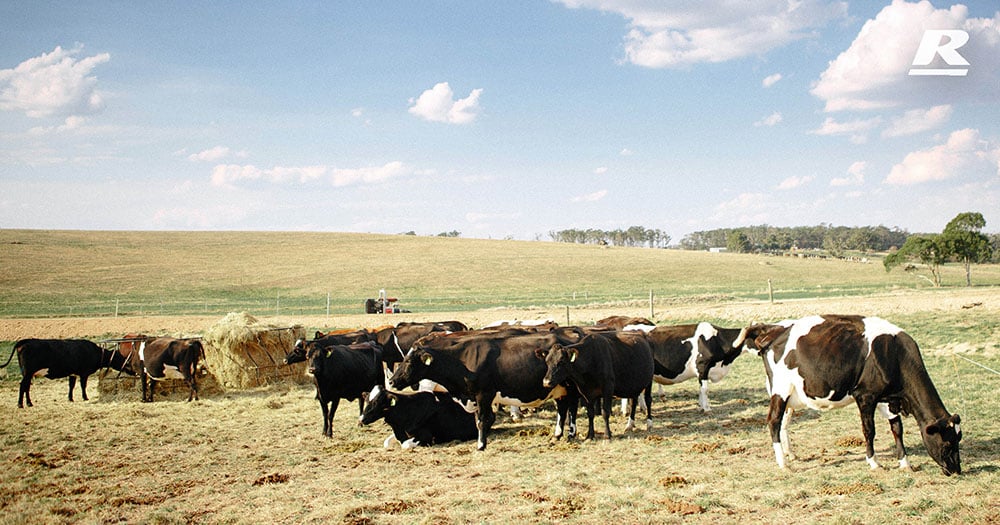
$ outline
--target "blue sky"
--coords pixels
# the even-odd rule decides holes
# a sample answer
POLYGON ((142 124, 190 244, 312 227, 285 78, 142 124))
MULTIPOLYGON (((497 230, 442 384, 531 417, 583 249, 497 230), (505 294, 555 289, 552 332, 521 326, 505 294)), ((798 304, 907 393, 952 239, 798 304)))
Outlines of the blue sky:
MULTIPOLYGON (((983 212, 989 231, 1000 231, 1000 15, 995 0, 963 3, 799 0, 790 1, 523 0, 510 2, 5 2, 0 5, 0 228, 188 230, 290 230, 433 234, 458 230, 464 237, 548 240, 548 232, 572 228, 658 228, 677 241, 692 231, 750 225, 881 225, 934 233, 961 211, 983 212), (969 63, 966 76, 908 76, 926 30, 962 30, 970 39, 955 50, 969 63)), ((935 67, 956 68, 935 55, 935 67)))

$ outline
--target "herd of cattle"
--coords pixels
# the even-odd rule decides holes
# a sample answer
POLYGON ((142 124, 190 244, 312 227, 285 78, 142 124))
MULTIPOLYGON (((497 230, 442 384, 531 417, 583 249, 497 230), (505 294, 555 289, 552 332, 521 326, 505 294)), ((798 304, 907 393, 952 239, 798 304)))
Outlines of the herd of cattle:
MULTIPOLYGON (((588 412, 587 440, 595 437, 594 417, 601 414, 605 439, 611 439, 609 419, 614 398, 621 398, 628 415, 626 432, 634 426, 637 407, 644 404, 647 428, 651 428, 652 384, 674 384, 697 377, 700 382, 699 407, 709 412, 708 385, 723 379, 733 361, 745 351, 760 356, 766 375, 770 402, 767 419, 777 464, 783 469, 790 457, 787 427, 791 408, 831 409, 855 403, 860 411, 868 465, 878 469, 874 455, 875 411, 887 419, 894 437, 899 468, 909 468, 902 435, 901 415, 914 415, 929 456, 949 475, 960 473, 960 416, 947 412, 926 370, 916 342, 896 325, 874 317, 826 315, 737 328, 721 328, 705 322, 678 326, 657 326, 645 319, 613 316, 589 326, 559 326, 552 322, 532 323, 504 322, 473 330, 459 322, 405 323, 376 330, 339 331, 296 342, 284 363, 307 362, 307 373, 314 378, 323 418, 323 435, 332 437, 332 424, 340 399, 358 400, 361 425, 384 419, 394 431, 384 446, 400 443, 404 448, 460 440, 477 440, 477 449, 484 450, 495 418, 494 404, 534 408, 552 399, 557 407, 554 437, 576 435, 576 412, 581 401, 588 412)), ((153 381, 147 390, 147 378, 182 377, 190 387, 189 401, 198 397, 195 370, 203 349, 198 340, 153 338, 107 350, 87 340, 21 340, 16 343, 7 364, 16 352, 23 373, 17 406, 32 405, 29 392, 32 377, 69 377, 69 400, 78 376, 85 401, 87 377, 103 366, 142 376, 143 401, 152 401, 153 381)))

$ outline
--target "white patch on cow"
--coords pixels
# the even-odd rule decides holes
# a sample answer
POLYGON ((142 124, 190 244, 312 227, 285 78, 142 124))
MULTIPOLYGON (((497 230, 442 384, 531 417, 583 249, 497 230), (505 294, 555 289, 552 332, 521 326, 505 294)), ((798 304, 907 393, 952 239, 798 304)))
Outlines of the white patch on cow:
POLYGON ((866 457, 866 460, 870 468, 870 470, 877 470, 881 468, 881 467, 877 462, 874 457, 866 457))
POLYGON ((870 355, 872 348, 872 343, 879 335, 889 335, 894 337, 900 333, 902 329, 895 325, 883 319, 875 317, 867 317, 862 320, 865 326, 864 335, 867 343, 868 355, 870 355))
POLYGON ((381 387, 379 385, 375 385, 369 394, 367 399, 370 400, 374 399, 377 395, 379 395, 381 391, 381 387))
POLYGON ((143 362, 145 361, 144 352, 146 344, 146 341, 142 341, 140 344, 139 349, 139 359, 142 363, 143 362))
POLYGON ((476 413, 478 407, 476 402, 473 400, 468 400, 464 402, 458 398, 452 397, 452 400, 466 412, 472 414, 476 413))
POLYGON ((698 376, 697 369, 697 359, 698 353, 697 338, 697 334, 694 336, 684 341, 691 345, 691 352, 683 370, 678 376, 671 378, 655 374, 653 378, 656 383, 661 384, 670 385, 680 383, 692 378, 698 376))
POLYGON ((401 445, 402 450, 411 450, 416 448, 420 445, 419 441, 415 438, 411 438, 404 441, 401 445))
POLYGON ((804 392, 804 381, 797 371, 788 369, 785 363, 785 358, 788 352, 796 347, 798 339, 804 336, 815 326, 823 322, 823 318, 819 316, 813 316, 804 318, 791 324, 788 340, 784 348, 772 348, 768 350, 765 356, 772 368, 772 379, 769 394, 776 395, 788 401, 790 406, 797 409, 806 406, 804 401, 799 398, 798 392, 804 392))
POLYGON ((906 456, 905 456, 899 460, 899 468, 905 470, 912 470, 912 468, 906 456))
POLYGON ((183 379, 184 377, 177 366, 168 365, 164 365, 164 376, 157 378, 152 378, 157 380, 170 379, 183 379))
POLYGON ((636 324, 631 325, 627 325, 623 327, 622 331, 640 331, 646 333, 648 333, 654 329, 656 325, 636 324))
POLYGON ((888 420, 898 416, 899 415, 890 411, 888 403, 877 403, 877 409, 880 414, 883 417, 888 420))
POLYGON ((724 364, 720 362, 715 365, 709 369, 708 378, 712 383, 716 383, 722 380, 728 373, 730 369, 730 365, 724 364))
POLYGON ((384 441, 383 446, 386 450, 390 450, 400 443, 399 442, 394 434, 390 434, 384 441))
POLYGON ((447 392, 447 389, 438 383, 432 380, 428 379, 423 379, 418 382, 418 386, 417 391, 419 392, 442 393, 447 392))
POLYGON ((627 419, 627 423, 625 427, 624 432, 628 432, 634 430, 635 426, 635 422, 633 418, 632 417, 628 417, 627 419))
POLYGON ((509 413, 513 421, 522 421, 523 417, 521 410, 519 406, 512 405, 508 407, 509 413))

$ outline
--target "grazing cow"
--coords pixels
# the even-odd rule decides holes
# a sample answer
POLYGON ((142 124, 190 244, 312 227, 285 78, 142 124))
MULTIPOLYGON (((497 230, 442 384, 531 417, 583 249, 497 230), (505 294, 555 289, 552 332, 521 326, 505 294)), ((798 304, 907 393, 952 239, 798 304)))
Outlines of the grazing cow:
POLYGON ((654 363, 649 344, 642 334, 617 333, 593 333, 570 345, 556 344, 541 354, 545 361, 547 370, 543 380, 543 386, 561 384, 567 380, 573 384, 587 405, 589 425, 586 439, 593 439, 595 435, 594 416, 598 400, 603 413, 606 439, 611 439, 609 419, 613 396, 633 400, 626 430, 630 430, 634 423, 637 397, 643 393, 646 406, 647 428, 652 428, 650 391, 654 370, 654 363))
POLYGON ((155 382, 165 379, 183 379, 189 387, 189 396, 187 400, 198 399, 196 376, 197 365, 204 352, 201 341, 197 339, 178 339, 167 337, 160 337, 141 342, 139 349, 140 370, 143 402, 152 402, 154 398, 155 382))
POLYGON ((478 435, 477 448, 484 451, 495 417, 492 404, 498 397, 502 404, 535 407, 550 399, 556 399, 559 414, 556 429, 556 437, 560 435, 567 406, 561 399, 566 396, 566 389, 560 385, 544 386, 542 380, 546 372, 545 364, 535 353, 560 342, 568 344, 577 340, 577 334, 570 332, 521 333, 517 328, 495 332, 463 332, 445 335, 430 335, 415 343, 390 379, 389 384, 397 390, 416 386, 421 380, 429 379, 437 383, 462 401, 474 400, 478 435))
POLYGON ((347 346, 337 345, 324 347, 313 341, 306 344, 308 366, 306 372, 314 378, 316 386, 316 396, 320 404, 323 417, 323 436, 332 437, 332 422, 341 399, 359 399, 359 415, 363 413, 364 403, 363 396, 369 392, 376 386, 384 384, 383 357, 381 347, 371 343, 359 343, 347 346))
POLYGON ((380 386, 375 386, 368 397, 368 402, 359 420, 361 425, 368 425, 383 417, 394 433, 384 443, 385 448, 390 448, 394 440, 400 442, 403 449, 409 449, 418 446, 429 446, 457 440, 466 441, 475 439, 478 434, 474 413, 468 412, 448 394, 440 393, 421 392, 406 395, 391 392, 380 386))
POLYGON ((880 468, 874 457, 874 414, 876 410, 888 419, 894 438, 900 468, 908 469, 909 465, 902 437, 902 415, 912 414, 920 426, 921 437, 930 457, 939 464, 945 475, 961 473, 959 447, 961 437, 960 416, 949 414, 942 402, 923 363, 917 343, 898 327, 882 319, 871 317, 826 315, 808 317, 775 325, 756 325, 751 327, 748 338, 753 337, 752 347, 762 354, 767 375, 770 404, 767 418, 778 467, 786 468, 786 457, 794 458, 789 447, 787 429, 792 409, 805 407, 821 410, 843 407, 854 402, 859 407, 866 446, 866 459, 871 469, 880 468))
POLYGON ((709 383, 718 382, 727 375, 731 364, 744 351, 746 330, 721 328, 706 322, 675 326, 659 326, 645 333, 651 347, 655 363, 654 381, 659 384, 675 384, 697 377, 700 383, 699 406, 704 411, 711 411, 708 396, 709 383))
POLYGON ((16 342, 7 361, 1 368, 7 367, 16 352, 22 375, 18 400, 18 408, 24 408, 24 402, 31 408, 30 388, 33 377, 44 377, 53 379, 69 377, 68 401, 73 401, 73 390, 79 377, 83 400, 88 400, 86 389, 88 377, 99 369, 110 367, 129 374, 133 373, 126 360, 122 355, 112 350, 105 350, 91 341, 79 339, 23 339, 16 342))

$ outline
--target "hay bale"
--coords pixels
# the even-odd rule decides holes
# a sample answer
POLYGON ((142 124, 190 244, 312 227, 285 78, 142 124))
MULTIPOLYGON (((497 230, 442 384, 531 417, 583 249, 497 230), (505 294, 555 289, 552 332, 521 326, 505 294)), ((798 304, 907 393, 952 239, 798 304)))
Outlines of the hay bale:
POLYGON ((206 330, 202 340, 205 350, 204 365, 221 385, 223 389, 244 389, 284 382, 307 383, 310 379, 304 374, 305 364, 284 365, 283 358, 294 347, 295 341, 306 338, 305 329, 300 325, 282 327, 260 324, 257 319, 244 312, 232 312, 206 330))

